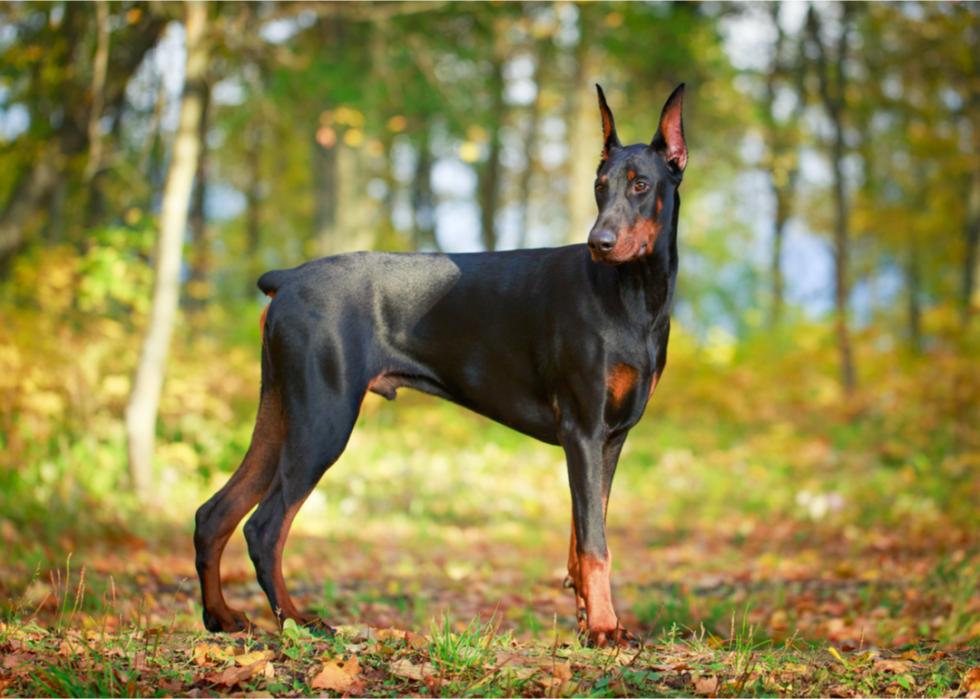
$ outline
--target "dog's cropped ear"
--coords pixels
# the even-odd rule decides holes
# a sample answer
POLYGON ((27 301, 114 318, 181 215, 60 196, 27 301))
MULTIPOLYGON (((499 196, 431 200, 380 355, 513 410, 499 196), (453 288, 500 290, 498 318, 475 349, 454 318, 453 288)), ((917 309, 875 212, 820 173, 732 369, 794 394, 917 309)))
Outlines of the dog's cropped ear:
POLYGON ((682 82, 672 93, 664 105, 660 119, 657 131, 650 144, 651 148, 663 155, 666 160, 679 174, 683 172, 686 166, 688 153, 684 135, 682 116, 683 97, 685 86, 682 82))
POLYGON ((603 91, 600 85, 596 84, 600 114, 601 116, 604 141, 601 157, 602 161, 608 159, 612 149, 622 147, 616 132, 613 115, 607 104, 603 91))

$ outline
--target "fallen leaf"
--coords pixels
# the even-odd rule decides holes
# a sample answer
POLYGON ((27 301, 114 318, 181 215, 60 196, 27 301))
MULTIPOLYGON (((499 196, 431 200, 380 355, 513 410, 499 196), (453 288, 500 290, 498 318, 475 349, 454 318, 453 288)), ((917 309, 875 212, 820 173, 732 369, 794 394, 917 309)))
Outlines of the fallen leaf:
POLYGON ((974 667, 967 671, 964 677, 962 684, 962 688, 969 692, 980 691, 980 666, 974 667))
POLYGON ((874 664, 873 669, 878 672, 888 672, 896 674, 904 674, 910 671, 910 667, 908 663, 900 660, 886 659, 879 659, 874 664))
POLYGON ((703 677, 694 680, 694 687, 696 692, 701 695, 710 696, 714 696, 717 692, 719 685, 719 681, 717 677, 713 676, 703 677))
POLYGON ((624 650, 618 653, 615 659, 618 664, 624 666, 633 664, 637 659, 639 655, 643 652, 643 649, 638 649, 634 652, 630 652, 629 650, 624 650))
POLYGON ((556 696, 559 694, 564 694, 563 690, 566 684, 571 680, 572 674, 571 666, 567 663, 558 663, 546 669, 551 672, 550 677, 538 681, 546 688, 548 696, 556 696))
POLYGON ((233 665, 225 670, 209 679, 213 684, 223 685, 228 687, 232 687, 242 682, 249 680, 255 675, 263 671, 269 661, 262 660, 247 666, 241 667, 233 665))
POLYGON ((565 681, 570 680, 572 676, 571 666, 567 663, 556 663, 552 670, 552 676, 558 679, 565 681))
POLYGON ((406 634, 406 640, 409 646, 417 650, 423 649, 429 647, 429 640, 426 636, 409 631, 406 634))
POLYGON ((538 673, 538 668, 531 667, 506 666, 500 669, 501 674, 517 680, 524 681, 529 679, 538 673))
POLYGON ((353 642, 372 642, 377 640, 377 632, 374 628, 364 624, 359 624, 350 626, 340 626, 337 630, 341 633, 350 637, 353 642))
POLYGON ((352 656, 343 664, 338 660, 334 659, 325 661, 319 673, 312 678, 309 685, 314 689, 325 689, 338 692, 343 694, 349 691, 355 683, 360 671, 359 663, 356 656, 352 656))
POLYGON ((375 638, 379 641, 383 641, 392 639, 405 641, 410 647, 417 649, 422 649, 428 647, 429 641, 427 637, 414 632, 393 628, 388 628, 384 629, 377 629, 375 632, 375 638))
POLYGON ((399 629, 391 628, 384 629, 376 629, 373 634, 377 641, 382 641, 389 640, 389 639, 404 640, 406 636, 407 632, 399 629))
POLYGON ((80 652, 80 645, 72 640, 65 639, 60 642, 59 647, 58 654, 65 657, 76 655, 80 652))
POLYGON ((847 663, 842 656, 838 650, 834 646, 829 646, 827 650, 830 654, 842 664, 846 669, 847 663))
POLYGON ((391 674, 408 679, 418 681, 423 681, 426 677, 430 677, 436 674, 432 663, 424 663, 420 665, 416 665, 406 658, 403 658, 388 664, 388 670, 391 674))
POLYGON ((26 653, 13 653, 4 656, 1 666, 4 669, 12 670, 23 669, 33 660, 34 656, 26 653))
POLYGON ((176 694, 185 688, 183 682, 177 679, 167 679, 159 682, 156 688, 160 689, 169 694, 176 694))
POLYGON ((191 654, 193 662, 198 666, 202 666, 226 662, 234 657, 233 649, 229 646, 224 649, 214 644, 201 643, 194 646, 191 654))
POLYGON ((272 650, 257 650, 234 657, 235 663, 240 666, 245 666, 253 664, 263 660, 271 660, 275 654, 272 650))

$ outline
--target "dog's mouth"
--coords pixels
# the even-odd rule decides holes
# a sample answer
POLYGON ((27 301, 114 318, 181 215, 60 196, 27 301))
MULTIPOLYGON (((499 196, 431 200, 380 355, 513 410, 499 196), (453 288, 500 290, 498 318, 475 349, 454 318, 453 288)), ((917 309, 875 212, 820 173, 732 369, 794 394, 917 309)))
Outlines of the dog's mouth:
POLYGON ((598 251, 594 249, 590 249, 590 253, 593 261, 613 265, 619 265, 635 261, 647 256, 652 250, 652 246, 646 241, 630 241, 623 244, 622 242, 618 244, 612 249, 606 252, 598 251))

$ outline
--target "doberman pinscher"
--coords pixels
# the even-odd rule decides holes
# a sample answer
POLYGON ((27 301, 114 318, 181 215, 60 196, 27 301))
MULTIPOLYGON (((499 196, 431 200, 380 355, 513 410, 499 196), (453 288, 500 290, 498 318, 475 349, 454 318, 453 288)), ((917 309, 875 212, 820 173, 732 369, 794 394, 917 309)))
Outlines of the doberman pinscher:
POLYGON ((263 314, 260 401, 251 444, 243 462, 225 486, 196 512, 195 544, 206 626, 211 631, 238 631, 248 626, 246 615, 227 606, 220 583, 220 556, 237 523, 258 503, 243 530, 257 576, 279 621, 319 622, 298 612, 287 591, 281 567, 283 549, 293 518, 316 484, 345 449, 367 390, 393 400, 399 387, 409 387, 447 399, 565 451, 571 493, 572 525, 566 584, 575 590, 580 631, 595 646, 628 640, 613 608, 610 585, 611 558, 605 538, 605 519, 612 480, 627 433, 639 420, 664 369, 678 260, 676 234, 680 201, 678 191, 687 158, 682 122, 683 84, 666 101, 651 144, 621 145, 601 87, 597 86, 604 141, 594 189, 599 212, 586 244, 544 249, 458 254, 393 254, 365 252, 333 256, 260 276, 258 287, 273 299, 263 314))

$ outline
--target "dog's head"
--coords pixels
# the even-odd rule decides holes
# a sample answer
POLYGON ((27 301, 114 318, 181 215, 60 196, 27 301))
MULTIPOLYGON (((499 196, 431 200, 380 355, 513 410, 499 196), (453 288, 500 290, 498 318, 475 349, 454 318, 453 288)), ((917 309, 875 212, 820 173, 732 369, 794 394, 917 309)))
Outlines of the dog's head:
POLYGON ((664 105, 657 130, 650 144, 622 145, 617 137, 613 115, 607 104, 601 87, 597 86, 604 141, 595 187, 598 215, 587 239, 593 260, 614 264, 636 260, 652 253, 660 232, 672 223, 675 194, 680 184, 687 161, 687 149, 683 133, 682 110, 684 87, 682 83, 673 92, 664 105))

